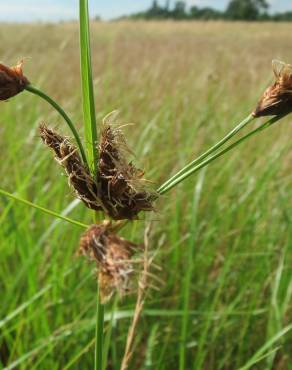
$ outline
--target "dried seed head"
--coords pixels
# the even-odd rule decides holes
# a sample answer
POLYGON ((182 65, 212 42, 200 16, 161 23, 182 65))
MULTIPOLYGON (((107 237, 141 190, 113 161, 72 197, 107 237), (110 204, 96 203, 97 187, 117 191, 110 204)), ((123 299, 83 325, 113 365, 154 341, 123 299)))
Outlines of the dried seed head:
POLYGON ((101 298, 103 303, 110 299, 110 298, 116 290, 121 295, 128 293, 131 289, 131 278, 134 273, 134 271, 131 259, 135 251, 139 249, 139 246, 118 236, 111 230, 111 226, 107 221, 99 225, 91 225, 81 237, 79 247, 79 254, 87 256, 91 260, 96 262, 98 273, 98 280, 101 294, 101 298))
POLYGON ((98 181, 99 191, 105 210, 110 217, 116 220, 127 219, 135 219, 140 211, 149 211, 153 210, 153 203, 157 198, 157 194, 147 190, 143 177, 144 173, 138 169, 130 162, 126 161, 126 153, 130 152, 127 146, 124 138, 120 130, 113 127, 105 123, 101 135, 101 139, 99 147, 99 176, 98 181))
POLYGON ((96 182, 92 176, 87 167, 85 167, 75 146, 70 143, 68 139, 49 129, 44 125, 40 125, 40 135, 44 143, 54 151, 56 160, 63 166, 69 179, 69 183, 74 190, 78 198, 82 200, 87 207, 98 211, 102 210, 112 218, 116 220, 135 219, 140 211, 148 211, 153 210, 153 203, 157 198, 157 194, 147 189, 143 176, 143 172, 135 167, 131 162, 127 162, 125 158, 125 153, 130 152, 119 129, 113 129, 110 125, 105 125, 102 132, 99 148, 98 177, 96 182))
POLYGON ((271 86, 267 88, 259 102, 253 114, 254 117, 257 117, 273 115, 284 115, 292 112, 292 65, 277 61, 272 62, 274 74, 276 79, 275 83, 271 86))
POLYGON ((8 67, 0 63, 0 100, 6 100, 14 96, 23 91, 25 87, 30 83, 24 75, 22 71, 23 61, 21 61, 14 67, 8 67))
POLYGON ((39 128, 41 138, 46 145, 53 150, 55 154, 55 158, 59 164, 63 166, 68 177, 69 184, 73 189, 78 198, 83 201, 88 208, 96 210, 102 210, 101 203, 97 195, 97 186, 89 171, 83 163, 76 147, 70 143, 68 139, 60 135, 54 131, 48 128, 43 123, 39 128))

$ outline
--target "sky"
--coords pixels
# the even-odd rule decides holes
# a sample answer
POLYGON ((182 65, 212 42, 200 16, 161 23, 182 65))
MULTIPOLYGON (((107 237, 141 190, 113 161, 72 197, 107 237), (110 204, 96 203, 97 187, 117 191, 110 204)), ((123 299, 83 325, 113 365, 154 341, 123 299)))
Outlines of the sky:
MULTIPOLYGON (((45 21, 55 21, 73 19, 77 19, 78 15, 78 0, 0 0, 0 22, 16 22, 45 21)), ((147 9, 152 2, 151 0, 89 0, 91 16, 98 15, 107 20, 123 15, 132 13, 147 9)), ((186 0, 187 5, 210 6, 214 8, 221 9, 225 8, 229 0, 186 0)), ((292 0, 269 0, 271 7, 271 11, 281 12, 282 11, 292 10, 292 0)), ((158 3, 162 5, 165 4, 165 0, 158 0, 158 3)), ((170 1, 174 4, 175 0, 170 1)))

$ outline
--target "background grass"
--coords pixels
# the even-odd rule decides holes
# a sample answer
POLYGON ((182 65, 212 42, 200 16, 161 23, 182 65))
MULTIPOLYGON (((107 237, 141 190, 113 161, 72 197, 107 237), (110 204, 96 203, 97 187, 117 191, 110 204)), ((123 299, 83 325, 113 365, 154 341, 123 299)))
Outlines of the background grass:
MULTIPOLYGON (((147 217, 153 221, 151 248, 158 249, 156 261, 163 271, 154 271, 164 282, 159 291, 150 292, 135 340, 135 349, 130 369, 177 369, 186 353, 184 369, 235 370, 247 364, 250 369, 291 370, 291 333, 287 333, 266 350, 277 349, 255 365, 248 363, 257 351, 291 322, 291 247, 291 116, 280 123, 256 137, 210 166, 204 173, 190 179, 160 200, 156 213, 147 217)), ((98 124, 106 114, 117 108, 121 111, 116 123, 134 122, 135 126, 125 127, 125 134, 136 155, 135 162, 146 170, 147 177, 159 184, 182 166, 220 138, 251 111, 263 90, 272 79, 270 63, 274 57, 292 63, 292 24, 196 23, 125 22, 92 24, 92 56, 98 124)), ((96 284, 92 265, 75 255, 82 229, 0 196, 0 246, 1 258, 0 355, 3 369, 93 369, 96 284)), ((91 223, 91 213, 75 200, 68 190, 67 181, 38 137, 37 126, 43 121, 68 133, 61 119, 47 104, 26 92, 9 102, 0 104, 0 119, 1 187, 22 197, 86 223, 91 223)), ((30 80, 60 102, 74 121, 82 123, 82 110, 79 65, 78 23, 56 25, 0 25, 0 54, 3 62, 13 65, 20 58, 27 57, 25 71, 30 80)), ((109 369, 119 369, 134 303, 134 296, 117 303, 109 349, 109 369)), ((136 242, 142 242, 145 220, 140 220, 121 233, 136 242)), ((111 304, 106 306, 107 320, 111 315, 111 304)))

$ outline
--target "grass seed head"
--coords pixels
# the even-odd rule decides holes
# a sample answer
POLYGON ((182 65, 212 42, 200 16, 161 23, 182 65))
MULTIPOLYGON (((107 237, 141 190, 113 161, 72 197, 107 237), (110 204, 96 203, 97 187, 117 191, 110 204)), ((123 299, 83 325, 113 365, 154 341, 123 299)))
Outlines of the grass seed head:
POLYGON ((43 123, 39 128, 41 138, 46 145, 53 150, 55 154, 55 158, 59 164, 63 166, 68 177, 69 185, 73 188, 76 195, 80 200, 82 200, 87 207, 94 210, 102 210, 100 199, 97 195, 97 186, 89 171, 82 161, 77 149, 67 138, 60 135, 56 132, 48 128, 43 123))
POLYGON ((139 212, 153 210, 153 203, 157 198, 157 194, 148 190, 143 177, 144 173, 134 166, 133 162, 127 162, 126 158, 126 154, 129 150, 126 145, 125 140, 119 129, 114 129, 109 125, 104 125, 99 146, 99 160, 97 181, 93 178, 88 169, 83 163, 77 149, 67 138, 48 128, 44 125, 40 125, 40 135, 44 143, 54 151, 57 162, 63 166, 69 179, 69 184, 74 190, 78 198, 82 200, 87 207, 94 210, 102 211, 115 220, 131 220, 137 218, 139 212))
POLYGON ((103 303, 109 300, 115 291, 116 291, 122 296, 131 291, 131 278, 134 273, 134 269, 131 260, 131 258, 136 250, 142 249, 137 245, 120 237, 112 231, 110 223, 106 222, 99 225, 91 225, 81 237, 79 247, 79 254, 87 257, 91 260, 96 262, 98 272, 97 276, 101 294, 101 299, 103 303))
POLYGON ((275 115, 275 116, 288 114, 288 113, 292 112, 292 65, 288 64, 278 61, 272 61, 273 69, 276 80, 274 84, 266 89, 255 110, 253 113, 253 117, 259 117, 264 116, 275 115))
POLYGON ((139 169, 135 167, 133 163, 126 160, 126 154, 130 153, 120 129, 114 128, 108 124, 104 124, 101 135, 99 150, 99 175, 98 180, 99 192, 105 209, 108 215, 115 220, 128 219, 135 219, 140 211, 149 211, 153 210, 153 203, 157 198, 157 194, 147 190, 143 177, 144 173, 139 169))
POLYGON ((28 79, 24 76, 22 71, 23 61, 21 61, 14 67, 8 67, 0 63, 0 100, 6 100, 16 95, 22 91, 29 83, 28 79))

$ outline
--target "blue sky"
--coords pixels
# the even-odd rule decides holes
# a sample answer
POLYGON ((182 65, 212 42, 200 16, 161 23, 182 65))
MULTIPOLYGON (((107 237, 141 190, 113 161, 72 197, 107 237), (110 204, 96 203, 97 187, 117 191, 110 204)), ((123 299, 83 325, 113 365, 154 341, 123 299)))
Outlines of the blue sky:
MULTIPOLYGON (((78 0, 0 0, 0 21, 15 21, 26 22, 38 20, 50 21, 59 20, 63 20, 77 18, 78 0)), ((93 0, 89 0, 90 6, 90 11, 91 15, 99 14, 104 19, 110 19, 121 15, 139 11, 148 7, 152 0, 107 0, 103 1, 93 0)), ((187 5, 210 6, 220 9, 224 9, 229 0, 186 0, 187 5)), ((269 0, 272 11, 283 11, 292 10, 292 0, 269 0)), ((159 3, 164 4, 166 0, 160 0, 159 3)))

